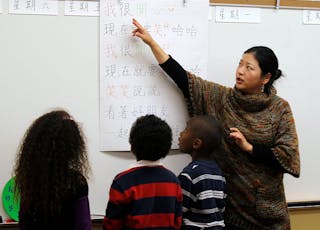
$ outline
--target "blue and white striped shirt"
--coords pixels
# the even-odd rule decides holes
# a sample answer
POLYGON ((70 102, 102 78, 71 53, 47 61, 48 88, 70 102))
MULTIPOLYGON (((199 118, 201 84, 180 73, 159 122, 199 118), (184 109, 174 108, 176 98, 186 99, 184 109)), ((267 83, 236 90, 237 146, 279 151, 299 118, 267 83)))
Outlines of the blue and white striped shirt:
POLYGON ((216 229, 224 227, 224 223, 223 214, 225 209, 226 187, 226 181, 221 170, 215 162, 210 160, 195 160, 183 169, 179 176, 183 194, 183 225, 182 229, 216 229))

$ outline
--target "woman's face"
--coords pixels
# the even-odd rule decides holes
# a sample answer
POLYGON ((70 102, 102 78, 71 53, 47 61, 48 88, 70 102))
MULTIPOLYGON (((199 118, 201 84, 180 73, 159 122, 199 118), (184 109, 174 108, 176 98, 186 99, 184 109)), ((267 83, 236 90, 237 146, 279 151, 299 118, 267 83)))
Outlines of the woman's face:
POLYGON ((262 76, 262 71, 257 60, 256 59, 253 54, 249 53, 245 53, 242 57, 237 68, 236 73, 236 88, 245 93, 249 94, 253 94, 261 92, 262 86, 268 82, 269 80, 268 74, 264 76, 262 76))

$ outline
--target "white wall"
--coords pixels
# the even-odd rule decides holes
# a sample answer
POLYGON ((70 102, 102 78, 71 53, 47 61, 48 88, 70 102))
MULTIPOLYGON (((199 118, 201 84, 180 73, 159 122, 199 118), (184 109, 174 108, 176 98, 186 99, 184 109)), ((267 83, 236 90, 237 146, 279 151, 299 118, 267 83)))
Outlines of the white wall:
MULTIPOLYGON (((130 153, 122 152, 112 153, 98 152, 99 136, 99 33, 99 19, 95 17, 67 17, 62 15, 54 16, 8 15, 5 5, 0 18, 0 94, 1 102, 0 125, 0 191, 11 176, 17 147, 26 129, 35 118, 54 107, 65 107, 78 121, 82 122, 86 133, 90 160, 92 168, 92 178, 90 182, 90 202, 92 214, 103 214, 106 204, 109 186, 115 174, 124 169, 134 160, 130 153)), ((209 22, 209 79, 232 87, 234 80, 234 73, 239 59, 243 51, 253 45, 266 45, 271 47, 279 57, 280 66, 287 75, 277 86, 280 95, 286 98, 291 104, 296 120, 301 146, 302 173, 300 179, 285 178, 288 200, 320 200, 320 186, 315 177, 320 174, 319 161, 317 140, 319 127, 317 120, 320 110, 317 100, 320 96, 320 91, 316 89, 319 83, 318 74, 320 30, 318 26, 304 26, 301 22, 302 12, 298 10, 280 10, 262 9, 262 20, 261 24, 242 24, 209 22)), ((189 160, 187 156, 173 151, 164 163, 177 174, 189 160)), ((1 204, 0 215, 5 215, 1 204)))

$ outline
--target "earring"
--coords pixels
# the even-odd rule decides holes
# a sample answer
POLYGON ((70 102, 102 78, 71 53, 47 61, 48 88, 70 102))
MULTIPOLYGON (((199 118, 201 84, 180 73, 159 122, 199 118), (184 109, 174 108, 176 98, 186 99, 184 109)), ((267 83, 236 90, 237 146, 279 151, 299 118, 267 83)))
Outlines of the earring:
POLYGON ((261 88, 261 92, 264 92, 265 87, 264 84, 263 84, 261 88))

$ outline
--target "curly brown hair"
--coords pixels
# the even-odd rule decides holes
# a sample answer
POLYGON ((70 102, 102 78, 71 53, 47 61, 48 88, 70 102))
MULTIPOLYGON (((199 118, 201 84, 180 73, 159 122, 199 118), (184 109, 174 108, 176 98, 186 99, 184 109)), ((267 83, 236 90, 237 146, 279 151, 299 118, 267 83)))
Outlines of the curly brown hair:
POLYGON ((62 110, 55 110, 43 115, 34 121, 25 134, 18 152, 14 171, 16 184, 16 192, 21 196, 21 203, 20 208, 24 210, 24 213, 37 216, 44 220, 47 220, 53 217, 61 214, 64 199, 69 195, 73 193, 78 184, 85 183, 90 170, 87 155, 83 133, 78 125, 66 111, 62 110))

